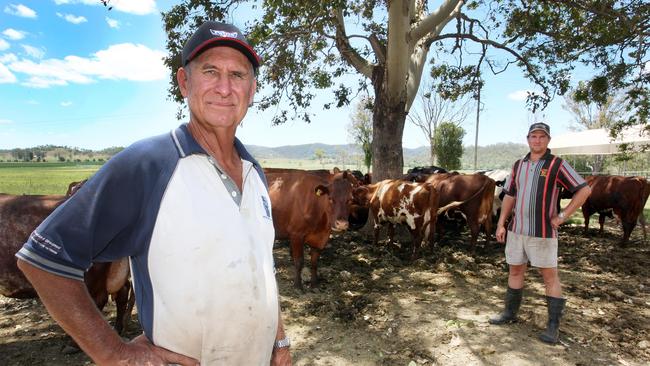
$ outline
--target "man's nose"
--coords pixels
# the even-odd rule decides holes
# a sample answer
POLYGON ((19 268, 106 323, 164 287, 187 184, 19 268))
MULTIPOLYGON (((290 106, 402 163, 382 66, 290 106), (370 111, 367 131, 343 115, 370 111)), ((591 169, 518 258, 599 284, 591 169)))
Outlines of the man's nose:
POLYGON ((214 88, 219 94, 224 95, 228 95, 231 93, 232 87, 232 83, 230 79, 227 75, 219 75, 216 79, 214 83, 214 88))

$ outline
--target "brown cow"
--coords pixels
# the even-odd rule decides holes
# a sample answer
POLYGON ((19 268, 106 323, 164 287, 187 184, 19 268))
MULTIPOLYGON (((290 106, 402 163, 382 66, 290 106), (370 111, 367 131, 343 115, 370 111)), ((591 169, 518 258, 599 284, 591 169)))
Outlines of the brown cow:
MULTIPOLYGON (((362 184, 353 173, 354 172, 348 170, 342 171, 335 167, 330 171, 325 169, 305 170, 286 168, 263 168, 265 175, 276 173, 307 173, 315 175, 332 183, 336 177, 342 177, 350 182, 354 189, 362 184), (347 173, 343 175, 337 175, 340 173, 347 173)), ((354 203, 350 203, 348 208, 350 216, 348 218, 348 229, 357 230, 361 228, 366 224, 368 216, 368 210, 357 207, 354 203)))
POLYGON ((632 231, 643 212, 644 207, 650 194, 650 184, 644 177, 635 177, 613 176, 606 175, 602 176, 589 176, 585 179, 593 191, 582 207, 583 214, 585 225, 585 235, 588 230, 590 216, 597 212, 601 213, 599 220, 600 224, 600 231, 602 235, 605 216, 603 213, 611 209, 619 218, 622 224, 623 230, 623 236, 621 242, 624 246, 628 241, 632 231))
POLYGON ((412 244, 411 259, 415 259, 419 249, 425 242, 431 244, 437 218, 438 202, 439 198, 437 190, 430 183, 413 183, 400 180, 388 180, 356 188, 353 194, 355 202, 362 206, 369 208, 374 221, 374 244, 377 245, 380 230, 382 226, 388 226, 389 243, 393 241, 394 229, 395 224, 403 224, 407 226, 412 236, 412 244))
POLYGON ((348 226, 349 207, 347 203, 351 201, 353 185, 348 178, 348 172, 338 173, 329 181, 312 174, 300 171, 284 173, 268 173, 267 178, 269 189, 269 194, 272 204, 272 215, 277 239, 288 239, 290 243, 291 253, 295 269, 294 287, 302 289, 302 281, 301 276, 304 260, 304 243, 310 245, 311 267, 311 287, 316 287, 318 283, 317 270, 317 262, 321 252, 327 243, 332 230, 337 231, 347 230, 348 226))
MULTIPOLYGON (((32 231, 58 206, 68 197, 59 195, 14 195, 0 194, 0 294, 7 297, 22 298, 30 298, 38 296, 35 291, 19 269, 16 264, 15 254, 27 240, 32 231)), ((98 308, 102 311, 110 294, 116 303, 117 313, 115 328, 121 334, 132 311, 134 300, 130 283, 128 279, 129 275, 128 261, 126 258, 112 263, 94 263, 84 276, 89 292, 98 308)))
POLYGON ((453 173, 444 173, 442 174, 432 174, 426 180, 427 183, 432 183, 439 193, 439 206, 447 208, 441 212, 439 209, 439 214, 449 210, 457 210, 461 212, 467 221, 470 231, 471 238, 470 243, 472 250, 475 250, 476 242, 482 224, 486 234, 486 239, 488 242, 492 231, 492 208, 494 199, 495 181, 485 175, 477 174, 468 175, 453 173), (454 205, 453 202, 459 202, 459 205, 454 205))

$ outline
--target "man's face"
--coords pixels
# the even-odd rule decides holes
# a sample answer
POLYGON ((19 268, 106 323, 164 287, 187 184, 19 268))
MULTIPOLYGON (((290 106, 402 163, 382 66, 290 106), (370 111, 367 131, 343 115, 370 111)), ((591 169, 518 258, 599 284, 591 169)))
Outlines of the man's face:
POLYGON ((527 140, 531 153, 536 154, 541 154, 545 153, 547 148, 550 141, 550 137, 546 133, 542 131, 534 131, 528 134, 527 140))
POLYGON ((248 107, 253 101, 254 94, 256 90, 256 81, 252 65, 245 55, 232 47, 218 46, 206 50, 193 60, 184 68, 179 69, 177 77, 182 95, 187 98, 192 120, 203 128, 210 130, 217 128, 235 129, 247 113, 248 107))

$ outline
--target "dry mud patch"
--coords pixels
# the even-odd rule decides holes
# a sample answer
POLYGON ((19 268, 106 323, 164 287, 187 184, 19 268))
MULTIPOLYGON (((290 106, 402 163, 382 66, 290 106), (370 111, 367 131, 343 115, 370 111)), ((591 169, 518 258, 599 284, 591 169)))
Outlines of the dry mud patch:
MULTIPOLYGON (((382 242, 377 248, 360 232, 349 232, 334 236, 319 261, 320 285, 315 290, 308 287, 308 268, 302 273, 307 288, 303 293, 292 287, 293 269, 286 242, 277 242, 275 252, 283 315, 291 340, 294 365, 649 365, 650 359, 650 244, 644 243, 638 228, 633 234, 632 243, 624 248, 619 245, 620 230, 608 225, 605 235, 599 237, 594 229, 586 238, 578 227, 563 227, 560 240, 560 273, 568 303, 561 327, 561 343, 552 347, 537 340, 537 334, 545 327, 546 313, 541 276, 529 269, 519 323, 507 326, 488 326, 487 318, 501 310, 507 275, 501 244, 480 242, 473 255, 466 244, 467 232, 445 236, 444 245, 426 249, 420 259, 410 262, 406 250, 382 242)), ((68 354, 62 353, 68 341, 62 331, 48 316, 38 300, 19 300, 0 297, 0 365, 77 365, 92 364, 83 353, 68 354)), ((126 334, 131 337, 140 333, 135 314, 126 334)), ((400 235, 397 242, 409 244, 409 236, 400 235)), ((109 308, 106 313, 108 318, 114 317, 114 308, 109 308)))

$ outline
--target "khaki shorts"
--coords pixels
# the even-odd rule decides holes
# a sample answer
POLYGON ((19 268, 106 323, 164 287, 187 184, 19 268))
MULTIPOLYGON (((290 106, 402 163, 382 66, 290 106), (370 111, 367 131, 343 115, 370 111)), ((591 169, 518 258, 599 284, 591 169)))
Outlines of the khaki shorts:
POLYGON ((521 235, 508 231, 505 250, 506 262, 511 265, 517 265, 526 264, 529 260, 532 266, 540 268, 553 268, 557 267, 557 262, 558 242, 557 238, 543 238, 521 235))

